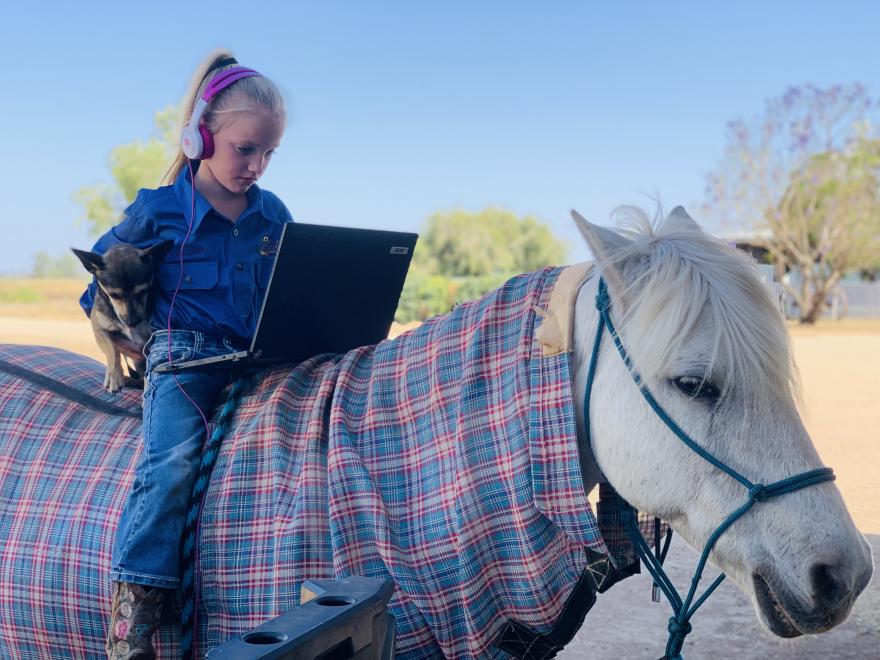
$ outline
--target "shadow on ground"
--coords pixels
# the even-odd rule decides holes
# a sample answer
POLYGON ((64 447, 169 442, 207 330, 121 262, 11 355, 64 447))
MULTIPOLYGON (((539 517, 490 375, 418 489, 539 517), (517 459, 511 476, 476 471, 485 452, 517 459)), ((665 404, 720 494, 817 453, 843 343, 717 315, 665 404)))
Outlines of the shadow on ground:
MULTIPOLYGON (((867 535, 873 549, 875 572, 871 582, 856 603, 848 619, 838 627, 824 634, 805 636, 791 640, 775 637, 760 624, 750 601, 732 582, 726 580, 693 617, 693 631, 686 640, 683 651, 684 660, 723 660, 729 658, 740 660, 800 660, 810 658, 833 658, 837 660, 865 660, 880 657, 880 535, 867 535)), ((671 611, 667 602, 651 603, 651 577, 644 573, 617 584, 599 598, 575 638, 557 657, 563 660, 598 659, 654 660, 662 656, 667 636, 666 627, 671 611)), ((676 536, 667 561, 668 572, 679 591, 685 591, 699 556, 676 536)), ((708 585, 719 572, 708 566, 700 585, 708 585)))

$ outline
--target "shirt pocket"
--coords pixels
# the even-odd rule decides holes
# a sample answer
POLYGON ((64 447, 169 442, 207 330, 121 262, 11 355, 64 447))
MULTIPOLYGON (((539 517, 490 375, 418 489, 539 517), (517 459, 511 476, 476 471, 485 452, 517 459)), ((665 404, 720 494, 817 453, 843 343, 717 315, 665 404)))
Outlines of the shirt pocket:
POLYGON ((181 277, 179 265, 174 263, 165 263, 160 267, 159 278, 160 287, 164 290, 173 292, 178 286, 179 280, 179 290, 205 290, 214 288, 217 284, 219 270, 217 261, 200 261, 198 262, 188 262, 183 265, 183 276, 181 277))

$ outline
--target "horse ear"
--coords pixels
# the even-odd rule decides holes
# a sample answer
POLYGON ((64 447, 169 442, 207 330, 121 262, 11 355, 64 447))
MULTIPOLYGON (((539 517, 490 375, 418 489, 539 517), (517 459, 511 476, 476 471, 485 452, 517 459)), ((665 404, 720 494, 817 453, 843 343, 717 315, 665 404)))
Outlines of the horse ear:
POLYGON ((102 256, 92 252, 80 250, 71 247, 72 252, 76 255, 88 272, 95 274, 104 269, 105 264, 102 256))
POLYGON ((585 239, 591 251, 602 269, 602 274, 613 294, 621 295, 624 290, 622 274, 614 264, 612 258, 614 254, 623 250, 630 245, 630 241, 616 232, 599 226, 589 222, 576 211, 572 209, 571 214, 580 232, 585 239))
POLYGON ((694 231, 702 231, 699 226, 687 212, 683 206, 678 205, 671 211, 666 221, 674 221, 678 228, 694 231))

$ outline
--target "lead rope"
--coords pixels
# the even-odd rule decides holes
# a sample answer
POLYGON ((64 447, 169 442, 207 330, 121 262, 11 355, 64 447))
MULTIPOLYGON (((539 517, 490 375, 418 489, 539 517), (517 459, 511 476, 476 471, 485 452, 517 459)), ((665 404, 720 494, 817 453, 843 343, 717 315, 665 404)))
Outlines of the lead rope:
MULTIPOLYGON (((654 556, 661 567, 663 565, 671 543, 673 532, 672 528, 669 526, 666 527, 665 539, 661 550, 661 519, 658 517, 654 517, 654 537, 655 541, 654 556)), ((660 591, 659 584, 655 581, 652 585, 652 602, 660 602, 660 591)))
POLYGON ((250 377, 246 374, 234 382, 218 417, 217 423, 209 440, 203 450, 198 476, 189 499, 189 506, 181 541, 181 584, 180 588, 181 610, 180 656, 184 660, 192 660, 195 638, 195 620, 197 600, 195 586, 195 559, 197 548, 198 526, 202 500, 210 482, 211 475, 217 460, 222 443, 230 427, 237 404, 250 383, 250 377))
MULTIPOLYGON (((590 440, 589 405, 603 331, 607 329, 621 357, 648 404, 672 432, 698 455, 742 484, 748 491, 748 499, 727 517, 709 538, 702 552, 687 595, 683 601, 661 565, 671 537, 667 537, 666 548, 655 557, 641 533, 635 509, 627 504, 624 515, 627 533, 637 552, 657 585, 667 598, 673 611, 667 627, 669 635, 663 660, 684 660, 681 651, 685 637, 693 630, 690 621, 696 611, 727 576, 720 574, 695 602, 691 605, 709 555, 721 534, 750 509, 754 504, 813 485, 836 479, 831 468, 821 468, 809 471, 765 485, 753 483, 694 442, 676 423, 658 403, 635 370, 610 318, 611 303, 604 280, 600 278, 595 302, 600 316, 594 342, 584 397, 584 415, 588 444, 590 440)), ((654 543, 659 551, 659 539, 654 543)))

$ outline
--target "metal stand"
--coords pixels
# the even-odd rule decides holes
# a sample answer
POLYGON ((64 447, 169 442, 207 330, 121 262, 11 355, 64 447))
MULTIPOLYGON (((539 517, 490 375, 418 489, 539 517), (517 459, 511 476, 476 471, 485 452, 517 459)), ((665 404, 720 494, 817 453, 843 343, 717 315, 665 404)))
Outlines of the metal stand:
POLYGON ((387 611, 387 605, 394 592, 393 582, 374 578, 352 577, 342 581, 326 580, 305 581, 301 588, 301 606, 269 621, 238 637, 212 649, 206 656, 206 660, 349 660, 391 660, 394 654, 395 620, 387 611))

